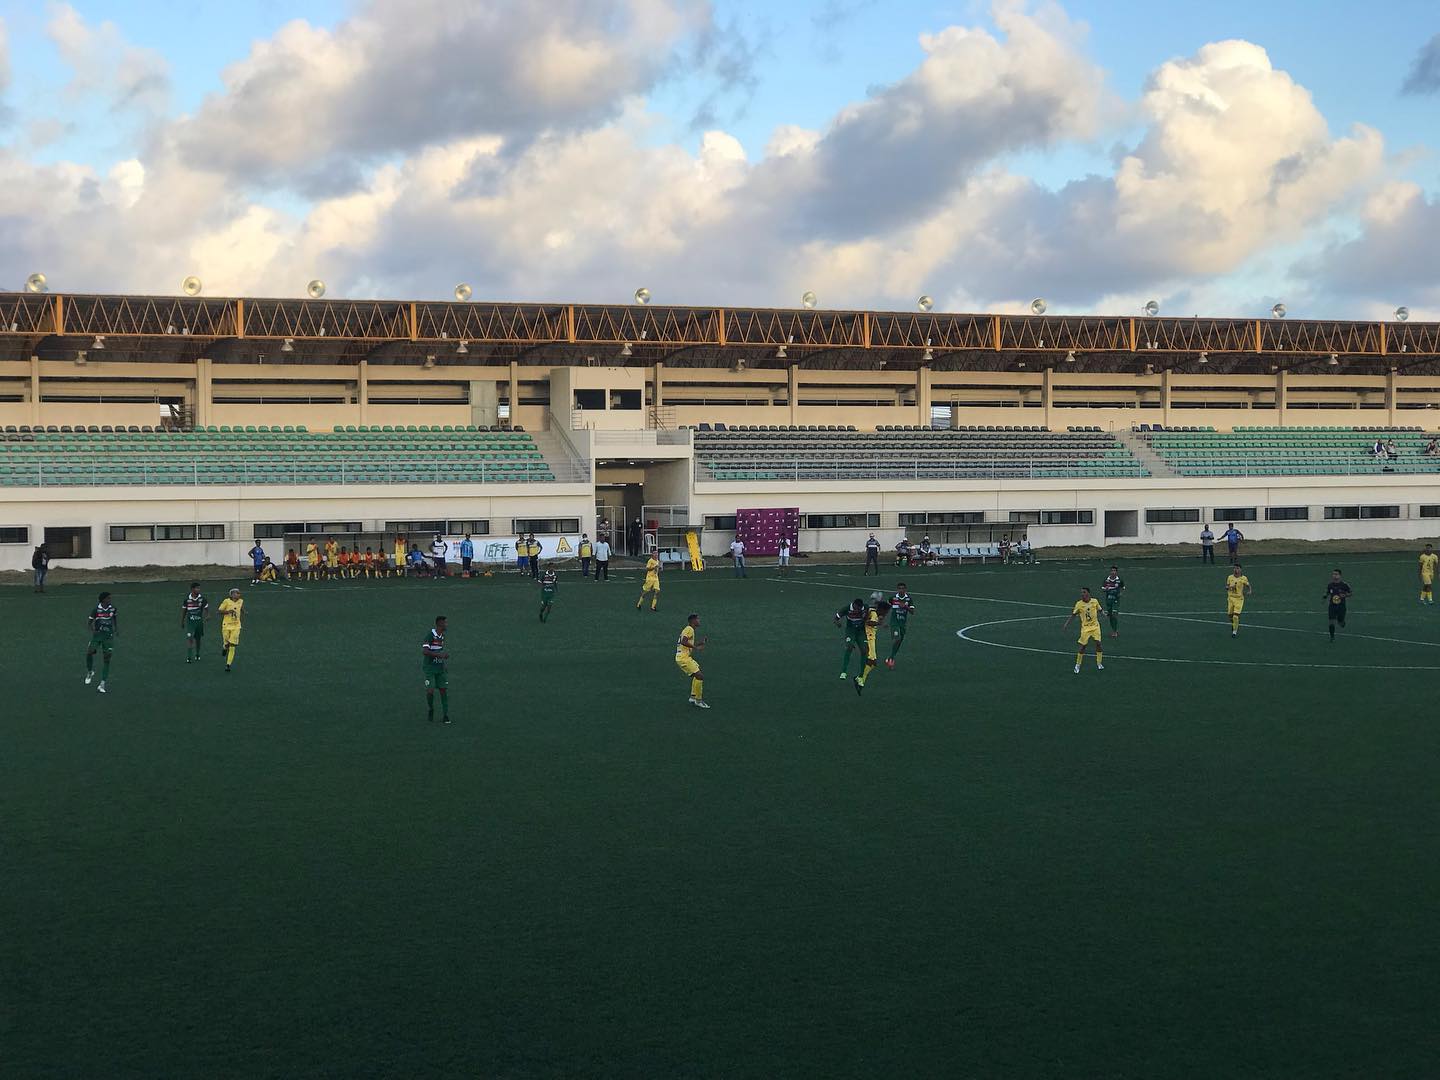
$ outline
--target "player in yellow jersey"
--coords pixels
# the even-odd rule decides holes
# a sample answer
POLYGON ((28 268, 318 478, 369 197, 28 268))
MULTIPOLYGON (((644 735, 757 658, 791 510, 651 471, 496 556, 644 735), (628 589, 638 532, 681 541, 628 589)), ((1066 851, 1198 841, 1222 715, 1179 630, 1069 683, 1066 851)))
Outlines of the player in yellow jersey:
POLYGON ((877 665, 877 635, 878 629, 888 615, 891 609, 890 602, 882 598, 874 601, 865 614, 863 625, 865 640, 865 648, 861 674, 854 682, 857 696, 862 694, 868 677, 877 665))
POLYGON ((315 580, 320 573, 321 557, 317 545, 312 541, 306 545, 306 576, 308 580, 315 580))
POLYGON ((404 577, 409 548, 405 536, 397 536, 393 543, 392 556, 394 576, 404 577))
POLYGON ((703 699, 703 674, 694 653, 704 648, 708 641, 708 637, 697 637, 697 632, 700 622, 700 615, 692 613, 688 616, 686 625, 682 630, 676 645, 675 662, 683 674, 690 677, 691 683, 688 703, 703 709, 711 708, 703 699))
POLYGON ((226 661, 225 671, 229 672, 234 661, 235 653, 239 643, 242 626, 244 602, 238 588, 232 588, 227 598, 221 602, 218 609, 222 618, 221 632, 222 644, 222 654, 226 661))
POLYGON ((1237 563, 1233 565, 1231 574, 1226 578, 1227 609, 1233 637, 1238 636, 1238 630, 1244 606, 1245 598, 1253 593, 1248 577, 1244 575, 1241 565, 1237 563))
POLYGON ((636 605, 637 611, 641 608, 647 594, 651 597, 650 611, 657 610, 660 587, 659 575, 661 570, 661 564, 656 555, 653 551, 648 558, 645 567, 645 576, 640 597, 636 605))
POLYGON ((337 577, 340 571, 339 560, 339 547, 333 536, 328 536, 324 548, 326 575, 327 579, 337 577))
POLYGON ((1433 603, 1433 586, 1437 565, 1440 561, 1440 556, 1435 553, 1431 544, 1427 543, 1419 559, 1420 595, 1420 603, 1429 605, 1433 603))
POLYGON ((1080 620, 1080 632, 1074 670, 1075 674, 1079 674, 1088 643, 1094 642, 1097 670, 1104 670, 1102 635, 1099 619, 1100 613, 1100 602, 1092 597, 1089 589, 1086 587, 1081 590, 1080 599, 1075 603, 1063 629, 1068 629, 1072 621, 1078 616, 1080 620))

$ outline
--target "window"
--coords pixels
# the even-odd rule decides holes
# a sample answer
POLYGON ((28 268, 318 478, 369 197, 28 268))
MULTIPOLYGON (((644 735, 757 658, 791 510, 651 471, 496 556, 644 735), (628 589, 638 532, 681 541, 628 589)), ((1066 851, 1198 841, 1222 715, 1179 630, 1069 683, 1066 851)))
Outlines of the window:
POLYGON ((733 531, 737 528, 735 515, 723 515, 719 516, 707 516, 704 520, 705 529, 720 531, 733 531))
POLYGON ((556 518, 554 519, 512 519, 512 531, 518 533, 555 534, 578 534, 580 530, 580 523, 578 518, 556 518))
POLYGON ((980 524, 984 522, 984 511, 974 511, 972 512, 920 512, 900 513, 899 518, 900 526, 980 524))
POLYGON ((469 534, 473 536, 484 536, 489 534, 489 524, 488 520, 473 519, 475 520, 452 520, 448 522, 448 533, 452 535, 462 535, 469 534))
POLYGON ((1421 505, 1419 508, 1419 517, 1424 518, 1440 518, 1440 505, 1430 504, 1432 505, 1421 505))
POLYGON ((45 527, 43 535, 43 541, 53 559, 59 560, 70 559, 89 559, 92 554, 91 527, 45 527))
POLYGON ((312 533, 357 533, 361 531, 361 523, 357 521, 351 522, 314 522, 308 523, 305 532, 312 533))
POLYGON ((287 535, 300 534, 306 532, 305 523, 267 523, 254 525, 254 539, 281 539, 287 535))
POLYGON ((806 527, 810 529, 845 528, 879 528, 881 516, 877 513, 859 513, 857 514, 816 514, 806 515, 806 527))
POLYGON ((584 410, 599 410, 603 411, 606 407, 606 391, 602 389, 574 389, 574 408, 584 410))
POLYGON ((432 534, 446 532, 446 522, 442 520, 412 520, 408 521, 385 521, 385 532, 400 534, 417 534, 421 533, 432 534))
POLYGON ((109 538, 112 542, 181 541, 208 540, 224 540, 225 526, 220 524, 195 525, 191 524, 158 524, 154 525, 113 525, 109 527, 109 538))
POLYGON ((1040 524, 1049 525, 1094 525, 1094 510, 1066 510, 1064 511, 1042 511, 1040 517, 1040 524))
POLYGON ((29 544, 29 528, 24 526, 0 526, 0 544, 29 544))
POLYGON ((1145 514, 1147 524, 1172 523, 1198 523, 1200 519, 1200 509, 1146 509, 1145 514))
POLYGON ((1267 521, 1309 521, 1309 507, 1303 506, 1299 507, 1267 507, 1265 516, 1267 521))
POLYGON ((1252 522, 1258 520, 1256 508, 1215 508, 1212 513, 1212 520, 1219 522, 1252 522))
POLYGON ((1358 520, 1360 516, 1360 507, 1326 506, 1324 512, 1325 520, 1358 520))
POLYGON ((641 390, 610 390, 610 410, 630 410, 637 411, 642 408, 641 390))
POLYGON ((1380 506, 1361 506, 1359 516, 1363 519, 1397 519, 1401 517, 1399 505, 1382 505, 1380 506))

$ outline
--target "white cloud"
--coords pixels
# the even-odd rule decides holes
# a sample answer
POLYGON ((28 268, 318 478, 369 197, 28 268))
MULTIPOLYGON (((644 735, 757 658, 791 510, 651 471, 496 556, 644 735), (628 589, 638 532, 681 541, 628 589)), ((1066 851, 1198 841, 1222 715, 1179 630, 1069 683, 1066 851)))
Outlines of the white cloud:
POLYGON ((129 44, 115 24, 107 21, 94 25, 88 23, 69 3, 50 4, 46 32, 73 74, 63 93, 72 103, 99 93, 116 109, 133 109, 148 113, 158 113, 167 106, 169 93, 168 65, 158 52, 129 44))

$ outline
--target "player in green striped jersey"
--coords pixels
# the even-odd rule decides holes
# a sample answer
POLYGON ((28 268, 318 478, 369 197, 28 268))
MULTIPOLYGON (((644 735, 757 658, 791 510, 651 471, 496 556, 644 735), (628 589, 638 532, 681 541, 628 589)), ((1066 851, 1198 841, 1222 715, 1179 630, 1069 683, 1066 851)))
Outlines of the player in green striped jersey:
POLYGON ((208 600, 203 596, 199 582, 194 582, 182 603, 181 624, 186 636, 187 650, 186 660, 187 664, 197 661, 200 657, 208 608, 208 600))
POLYGON ((87 617, 91 637, 86 656, 86 668, 85 685, 89 685, 95 680, 94 659, 98 650, 102 656, 102 666, 98 691, 102 693, 108 693, 107 682, 112 658, 114 641, 118 633, 118 618, 115 607, 111 601, 111 592, 99 593, 98 602, 87 617))
POLYGON ((1105 598, 1104 606, 1111 630, 1111 639, 1118 638, 1119 615, 1121 602, 1121 595, 1126 587, 1119 574, 1117 566, 1111 566, 1108 575, 1102 584, 1101 589, 1105 598))
POLYGON ((891 652, 885 663, 888 669, 895 668, 895 659, 903 644, 907 632, 908 618, 915 612, 915 605, 908 593, 904 582, 899 582, 890 602, 890 621, 892 633, 892 643, 891 652))

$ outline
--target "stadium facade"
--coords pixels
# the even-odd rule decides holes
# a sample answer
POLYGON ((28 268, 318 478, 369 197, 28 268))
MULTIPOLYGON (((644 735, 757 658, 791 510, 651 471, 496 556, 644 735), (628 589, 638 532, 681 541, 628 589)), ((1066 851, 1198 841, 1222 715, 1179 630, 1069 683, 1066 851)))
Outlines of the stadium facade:
POLYGON ((737 508, 798 507, 801 551, 859 550, 871 531, 886 545, 928 533, 936 543, 981 544, 1026 531, 1035 545, 1194 541, 1200 522, 1237 521, 1250 535, 1307 539, 1432 537, 1440 510, 1440 456, 1426 452, 1440 405, 1440 324, 989 315, 558 304, 447 303, 0 294, 0 568, 21 569, 44 540, 62 565, 237 564, 259 534, 274 547, 320 531, 369 538, 434 531, 507 539, 519 531, 568 536, 612 522, 619 548, 632 546, 621 522, 643 521, 663 547, 693 529, 707 555, 727 549, 737 508))

